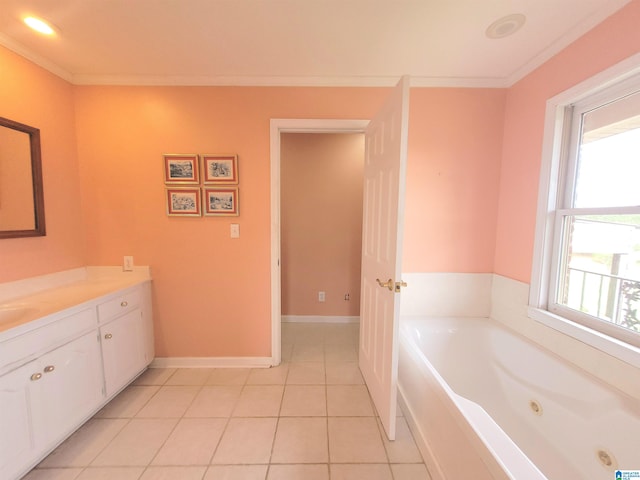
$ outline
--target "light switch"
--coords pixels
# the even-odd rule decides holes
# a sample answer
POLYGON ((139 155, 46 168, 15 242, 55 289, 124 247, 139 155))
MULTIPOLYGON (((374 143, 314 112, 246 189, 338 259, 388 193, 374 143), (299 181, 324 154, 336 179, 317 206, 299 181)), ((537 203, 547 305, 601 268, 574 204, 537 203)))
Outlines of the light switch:
POLYGON ((240 236, 239 224, 231 224, 230 227, 230 234, 231 238, 239 238, 240 236))

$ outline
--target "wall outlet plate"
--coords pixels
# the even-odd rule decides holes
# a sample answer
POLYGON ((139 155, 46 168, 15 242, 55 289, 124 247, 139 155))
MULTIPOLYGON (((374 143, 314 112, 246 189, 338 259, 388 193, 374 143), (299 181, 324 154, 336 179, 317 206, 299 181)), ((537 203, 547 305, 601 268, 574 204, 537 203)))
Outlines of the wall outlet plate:
POLYGON ((124 256, 123 263, 123 271, 133 271, 134 265, 133 256, 124 256))

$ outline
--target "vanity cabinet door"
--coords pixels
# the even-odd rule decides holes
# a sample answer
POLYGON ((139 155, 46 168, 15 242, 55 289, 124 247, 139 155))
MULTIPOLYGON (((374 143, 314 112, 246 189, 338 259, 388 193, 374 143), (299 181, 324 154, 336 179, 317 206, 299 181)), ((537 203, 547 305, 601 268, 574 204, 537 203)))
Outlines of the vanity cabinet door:
POLYGON ((97 334, 95 330, 39 358, 42 375, 41 384, 42 392, 34 400, 34 415, 38 414, 37 423, 44 425, 45 437, 42 442, 46 447, 64 438, 90 416, 101 403, 103 398, 103 385, 101 355, 97 334))
POLYGON ((74 430, 100 405, 103 397, 100 351, 97 335, 94 331, 56 349, 0 378, 0 470, 2 478, 12 479, 23 473, 26 467, 74 430))
POLYGON ((125 315, 121 316, 100 328, 106 392, 108 398, 119 390, 145 368, 148 362, 146 358, 146 333, 144 325, 142 312, 139 308, 125 315))
POLYGON ((0 378, 0 470, 4 478, 12 479, 17 477, 36 454, 35 435, 30 406, 33 394, 38 392, 38 381, 37 376, 39 372, 37 362, 33 361, 1 377, 0 378), (34 380, 30 379, 34 374, 34 380))

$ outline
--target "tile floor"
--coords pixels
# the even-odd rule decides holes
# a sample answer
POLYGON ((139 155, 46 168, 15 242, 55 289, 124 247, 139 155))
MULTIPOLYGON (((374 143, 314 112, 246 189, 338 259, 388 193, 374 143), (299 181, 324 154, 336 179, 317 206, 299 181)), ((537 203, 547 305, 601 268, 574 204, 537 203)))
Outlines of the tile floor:
POLYGON ((28 474, 24 480, 342 480, 356 479, 377 480, 426 480, 430 478, 404 418, 398 418, 397 441, 387 442, 357 365, 357 324, 283 324, 282 333, 283 364, 272 369, 149 369, 28 474))

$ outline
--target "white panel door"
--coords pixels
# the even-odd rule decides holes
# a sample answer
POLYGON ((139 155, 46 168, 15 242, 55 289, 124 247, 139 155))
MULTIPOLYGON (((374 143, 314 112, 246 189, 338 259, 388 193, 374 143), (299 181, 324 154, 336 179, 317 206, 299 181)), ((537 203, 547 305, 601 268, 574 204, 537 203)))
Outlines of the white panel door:
POLYGON ((401 262, 408 130, 409 77, 403 77, 366 130, 365 149, 363 228, 361 292, 359 365, 389 440, 395 439, 397 383, 399 309, 400 305, 401 262))

